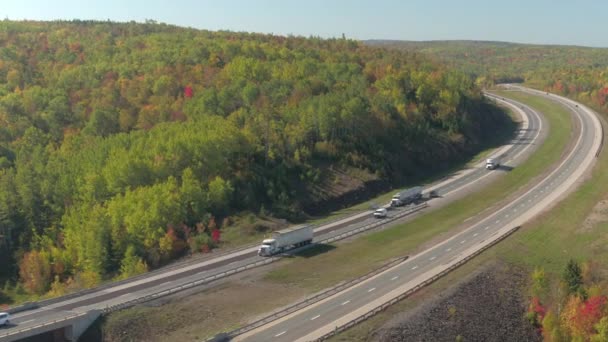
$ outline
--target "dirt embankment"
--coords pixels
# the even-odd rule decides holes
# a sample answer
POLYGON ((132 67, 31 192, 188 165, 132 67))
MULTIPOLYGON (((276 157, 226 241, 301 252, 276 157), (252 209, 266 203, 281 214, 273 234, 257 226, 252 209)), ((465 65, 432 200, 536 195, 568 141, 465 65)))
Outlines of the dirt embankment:
POLYGON ((522 292, 526 282, 526 276, 524 272, 501 265, 494 265, 475 274, 466 281, 442 294, 435 300, 427 303, 418 308, 395 317, 374 333, 371 339, 378 342, 419 341, 481 341, 485 342, 496 341, 542 341, 542 337, 529 323, 525 318, 526 306, 525 297, 522 292))

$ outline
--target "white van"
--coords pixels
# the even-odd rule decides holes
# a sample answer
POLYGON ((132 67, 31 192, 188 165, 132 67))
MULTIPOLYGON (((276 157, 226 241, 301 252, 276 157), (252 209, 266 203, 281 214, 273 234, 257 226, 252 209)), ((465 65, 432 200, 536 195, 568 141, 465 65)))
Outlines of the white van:
POLYGON ((0 326, 4 326, 9 324, 10 323, 9 318, 10 320, 10 316, 9 313, 4 312, 0 312, 0 326))
POLYGON ((493 170, 500 166, 500 164, 499 159, 495 158, 490 158, 486 160, 486 164, 485 168, 489 170, 493 170))

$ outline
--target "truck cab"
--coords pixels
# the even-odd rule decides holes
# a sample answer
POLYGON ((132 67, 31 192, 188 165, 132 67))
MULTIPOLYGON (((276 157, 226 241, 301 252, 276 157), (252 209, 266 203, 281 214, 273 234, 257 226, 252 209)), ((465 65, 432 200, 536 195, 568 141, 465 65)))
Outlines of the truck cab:
POLYGON ((390 206, 393 207, 397 207, 402 205, 403 204, 399 197, 400 196, 395 196, 391 199, 390 206))
POLYGON ((261 256, 270 256, 274 254, 276 250, 276 240, 274 239, 264 239, 261 246, 259 247, 258 251, 258 255, 261 256))
POLYGON ((485 168, 488 170, 493 170, 499 167, 500 165, 500 163, 498 159, 496 158, 489 158, 486 160, 486 164, 485 168))

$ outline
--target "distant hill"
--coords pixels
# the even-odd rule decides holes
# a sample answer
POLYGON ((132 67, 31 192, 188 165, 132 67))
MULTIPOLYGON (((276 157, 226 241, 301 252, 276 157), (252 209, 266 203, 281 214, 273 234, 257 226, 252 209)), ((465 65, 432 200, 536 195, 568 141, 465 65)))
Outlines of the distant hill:
POLYGON ((446 41, 424 41, 420 42, 410 41, 368 40, 363 43, 370 46, 388 47, 402 51, 421 53, 457 68, 475 76, 483 76, 500 81, 507 80, 526 79, 527 75, 542 70, 548 70, 562 68, 601 68, 608 67, 608 48, 598 48, 558 45, 540 45, 487 41, 468 41, 464 40, 446 41))

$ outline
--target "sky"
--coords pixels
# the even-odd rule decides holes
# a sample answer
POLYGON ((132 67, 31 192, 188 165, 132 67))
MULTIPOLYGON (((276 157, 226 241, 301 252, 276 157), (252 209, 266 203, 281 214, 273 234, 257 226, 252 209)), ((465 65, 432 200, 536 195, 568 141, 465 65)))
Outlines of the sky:
POLYGON ((168 0, 0 0, 0 18, 19 20, 93 19, 119 21, 142 21, 152 19, 164 23, 210 30, 229 30, 305 36, 341 37, 344 32, 347 38, 362 40, 371 39, 420 40, 486 40, 541 44, 557 44, 608 47, 608 23, 605 18, 608 13, 608 1, 604 0, 386 0, 168 0))

